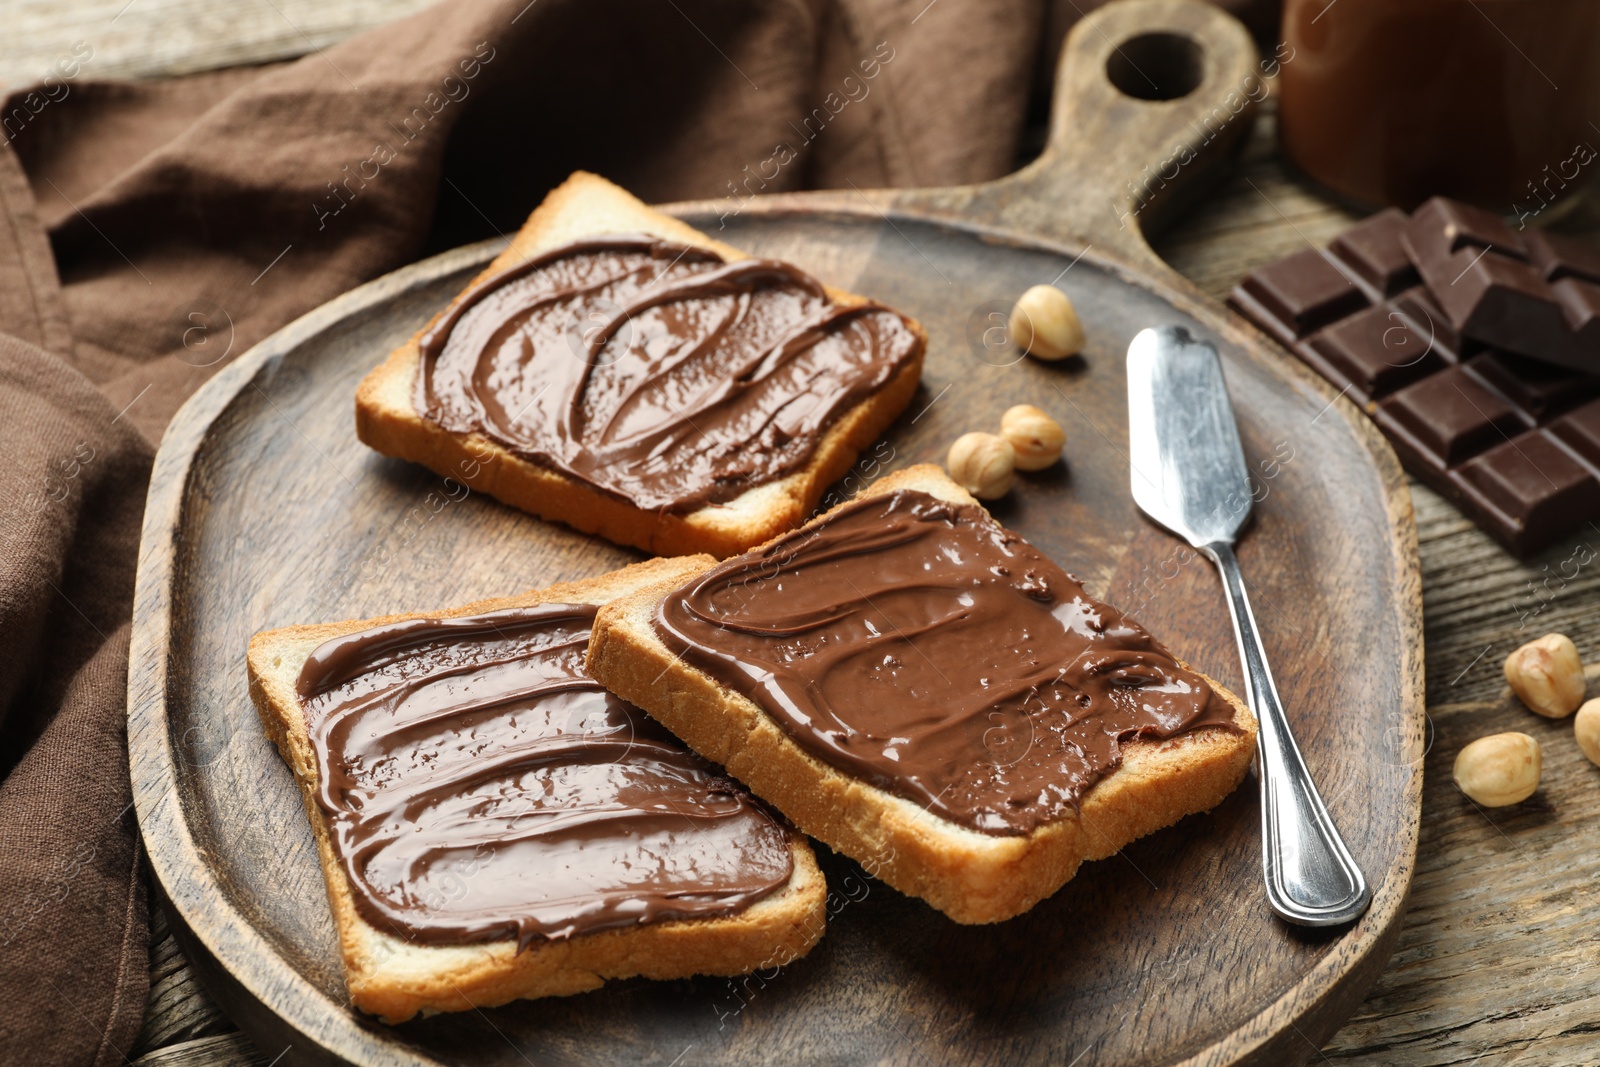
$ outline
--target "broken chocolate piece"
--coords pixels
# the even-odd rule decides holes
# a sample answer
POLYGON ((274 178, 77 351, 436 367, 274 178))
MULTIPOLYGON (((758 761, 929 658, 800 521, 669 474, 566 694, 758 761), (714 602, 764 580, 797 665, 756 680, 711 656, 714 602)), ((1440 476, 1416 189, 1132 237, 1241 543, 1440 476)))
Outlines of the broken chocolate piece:
POLYGON ((1520 234, 1490 212, 1442 198, 1433 198, 1417 209, 1403 231, 1402 242, 1421 277, 1458 332, 1497 348, 1579 370, 1600 374, 1600 252, 1571 239, 1534 232, 1520 234))
MULTIPOLYGON (((1464 337, 1433 296, 1399 265, 1391 250, 1408 224, 1404 214, 1385 210, 1333 242, 1328 251, 1307 250, 1253 271, 1230 295, 1229 302, 1370 414, 1412 474, 1455 502, 1475 522, 1517 555, 1539 551, 1600 516, 1600 377, 1509 353, 1464 337)), ((1571 284, 1600 290, 1589 278, 1600 273, 1600 256, 1537 233, 1520 240, 1496 219, 1447 212, 1437 231, 1470 257, 1497 240, 1511 251, 1498 258, 1531 276, 1555 278, 1552 289, 1571 284)))

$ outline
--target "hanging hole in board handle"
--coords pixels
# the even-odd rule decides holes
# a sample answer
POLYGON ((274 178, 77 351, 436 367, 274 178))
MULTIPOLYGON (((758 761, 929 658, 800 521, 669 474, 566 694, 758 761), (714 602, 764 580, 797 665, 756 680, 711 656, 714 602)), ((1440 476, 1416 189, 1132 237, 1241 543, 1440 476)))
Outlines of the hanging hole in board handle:
POLYGON ((895 209, 935 215, 1056 241, 1076 253, 1088 248, 1171 281, 1174 273, 1151 249, 1146 239, 1180 215, 1221 173, 1241 145, 1254 119, 1262 60, 1258 46, 1242 24, 1217 4, 1193 0, 1110 0, 1081 18, 1064 40, 1058 61, 1047 144, 1039 157, 1023 169, 982 185, 952 190, 904 190, 894 195, 895 209))
POLYGON ((1115 47, 1106 60, 1106 75, 1111 84, 1127 96, 1146 101, 1167 101, 1181 98, 1193 92, 1203 80, 1204 51, 1199 42, 1186 35, 1168 32, 1150 32, 1131 37, 1115 47))

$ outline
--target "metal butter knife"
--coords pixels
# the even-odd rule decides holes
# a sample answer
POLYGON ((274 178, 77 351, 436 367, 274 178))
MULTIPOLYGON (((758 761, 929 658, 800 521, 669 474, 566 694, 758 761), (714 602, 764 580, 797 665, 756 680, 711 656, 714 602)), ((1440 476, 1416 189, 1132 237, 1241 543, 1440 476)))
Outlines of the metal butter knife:
POLYGON ((1129 435, 1133 498, 1146 514, 1214 561, 1223 579, 1244 670, 1246 700, 1259 721, 1258 748, 1262 809, 1264 874, 1269 904, 1285 921, 1308 926, 1332 926, 1355 919, 1368 907, 1372 893, 1333 824, 1293 738, 1268 665, 1232 545, 1251 510, 1252 488, 1217 352, 1211 344, 1193 339, 1183 327, 1168 326, 1140 331, 1128 349, 1129 435))

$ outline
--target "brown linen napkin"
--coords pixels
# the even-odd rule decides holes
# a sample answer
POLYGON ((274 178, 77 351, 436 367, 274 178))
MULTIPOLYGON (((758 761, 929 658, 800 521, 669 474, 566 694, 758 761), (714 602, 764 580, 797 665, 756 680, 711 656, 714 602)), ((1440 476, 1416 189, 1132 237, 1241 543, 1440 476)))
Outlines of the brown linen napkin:
POLYGON ((269 333, 342 292, 429 252, 515 228, 548 189, 575 167, 597 170, 651 201, 726 196, 731 211, 750 194, 810 186, 945 184, 994 178, 1013 163, 1040 45, 1044 0, 847 0, 749 4, 739 0, 681 0, 649 5, 576 0, 475 0, 444 5, 292 63, 149 83, 101 84, 69 77, 43 107, 18 92, 2 106, 7 148, 0 151, 0 555, 0 925, 0 1062, 117 1064, 132 1055, 147 992, 146 919, 126 764, 124 712, 131 591, 151 448, 175 410, 212 374, 269 333))
POLYGON ((0 264, 0 554, 0 908, 0 1062, 118 1063, 142 1016, 147 978, 145 912, 129 791, 123 711, 135 557, 152 450, 84 376, 44 349, 67 350, 71 339, 45 239, 14 156, 0 158, 0 264))

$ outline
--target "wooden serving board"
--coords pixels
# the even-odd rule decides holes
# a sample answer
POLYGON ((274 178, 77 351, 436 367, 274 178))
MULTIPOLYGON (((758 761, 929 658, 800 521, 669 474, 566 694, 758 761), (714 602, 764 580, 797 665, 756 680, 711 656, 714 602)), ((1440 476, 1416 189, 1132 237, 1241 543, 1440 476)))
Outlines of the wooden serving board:
POLYGON ((931 336, 923 387, 905 415, 836 492, 913 462, 940 460, 951 439, 1023 401, 1049 409, 1067 429, 1067 465, 1029 476, 993 511, 1107 599, 1133 612, 1182 656, 1237 689, 1240 672, 1221 590, 1209 564, 1138 516, 1128 493, 1124 351, 1139 328, 1175 321, 1220 344, 1247 454, 1259 475, 1255 524, 1238 550, 1285 699, 1310 767, 1376 894, 1370 912, 1346 930, 1306 932, 1274 920, 1263 898, 1254 777, 1210 815, 1190 818, 1084 870, 1060 892, 1022 917, 991 927, 960 927, 822 850, 831 890, 829 933, 807 959, 743 979, 620 982, 594 993, 384 1026, 349 1009, 313 842, 295 785, 262 731, 246 692, 246 641, 261 628, 447 605, 604 572, 636 554, 505 508, 465 486, 369 452, 353 437, 352 394, 360 377, 445 302, 501 245, 494 241, 438 256, 355 290, 275 334, 218 375, 174 419, 157 458, 143 537, 130 675, 130 745, 137 810, 152 863, 191 953, 225 1008, 280 1063, 889 1063, 1280 1064, 1308 1057, 1351 1011, 1391 954, 1410 882, 1417 839, 1424 730, 1419 581, 1409 497, 1393 455, 1357 410, 1155 259, 1140 233, 1214 176, 1250 116, 1222 125, 1258 64, 1252 41, 1228 15, 1185 0, 1123 0, 1086 17, 1064 47, 1050 148, 1033 167, 996 183, 963 189, 783 195, 746 202, 679 205, 674 213, 748 251, 794 261, 829 283, 879 298, 921 319, 931 336), (992 330, 1025 287, 1052 280, 1072 295, 1088 333, 1083 357, 1052 366, 1021 358, 992 330), (1157 173, 1165 187, 1142 208, 1136 194, 1157 173))

